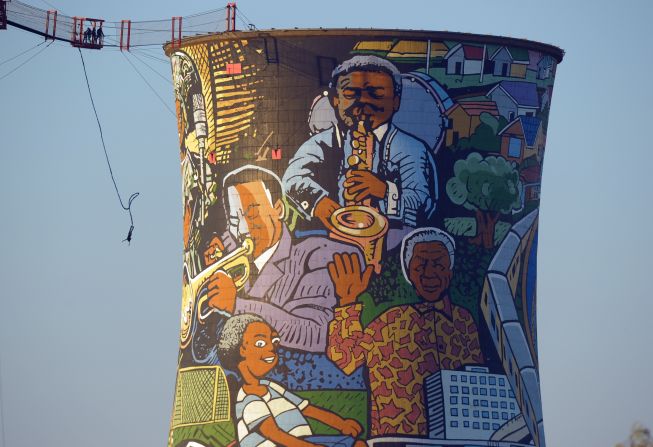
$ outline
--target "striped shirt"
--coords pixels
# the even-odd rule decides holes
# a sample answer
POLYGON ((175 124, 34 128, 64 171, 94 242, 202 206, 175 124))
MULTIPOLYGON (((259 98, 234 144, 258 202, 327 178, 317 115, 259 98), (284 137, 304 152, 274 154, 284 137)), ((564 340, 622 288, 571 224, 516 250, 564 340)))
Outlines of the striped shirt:
POLYGON ((273 417, 276 424, 283 431, 293 436, 298 437, 310 436, 312 433, 307 421, 301 411, 309 405, 308 401, 288 391, 279 384, 266 380, 260 380, 261 385, 267 386, 268 392, 263 396, 248 394, 241 388, 237 396, 235 410, 237 422, 237 431, 240 447, 272 447, 277 445, 263 436, 256 430, 260 424, 269 417, 273 417))

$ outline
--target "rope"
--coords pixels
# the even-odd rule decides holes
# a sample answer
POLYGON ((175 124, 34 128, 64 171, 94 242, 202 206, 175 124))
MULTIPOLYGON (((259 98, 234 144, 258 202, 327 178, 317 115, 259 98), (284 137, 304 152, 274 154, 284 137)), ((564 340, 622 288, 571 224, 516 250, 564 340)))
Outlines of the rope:
POLYGON ((31 51, 39 46, 44 44, 45 40, 38 44, 29 48, 26 50, 12 57, 1 62, 0 61, 0 66, 13 60, 31 51))
POLYGON ((61 11, 61 12, 65 14, 65 12, 46 0, 39 0, 43 3, 55 10, 61 11))
MULTIPOLYGON (((154 56, 146 52, 146 50, 155 50, 153 49, 139 47, 137 48, 130 48, 129 52, 136 55, 137 51, 141 56, 146 57, 152 60, 169 66, 170 65, 170 61, 165 59, 154 56)), ((160 54, 160 49, 156 49, 157 50, 160 54)))
POLYGON ((139 192, 135 192, 129 197, 127 206, 125 206, 122 199, 115 179, 103 136, 103 133, 101 125, 93 98, 85 64, 81 49, 78 48, 82 64, 89 95, 98 126, 101 140, 107 164, 114 187, 121 206, 123 210, 128 211, 130 218, 130 228, 126 237, 122 242, 126 241, 130 244, 134 228, 133 218, 131 209, 132 203, 139 195, 139 192))
POLYGON ((242 12, 240 8, 236 8, 236 13, 237 17, 239 17, 241 21, 245 25, 247 29, 257 29, 256 27, 248 17, 243 13, 242 12))
POLYGON ((171 85, 173 85, 171 81, 156 70, 146 62, 136 55, 137 54, 132 53, 132 56, 136 58, 137 60, 143 64, 158 76, 166 82, 171 85))
POLYGON ((150 89, 156 96, 168 111, 176 118, 176 114, 161 97, 147 80, 138 69, 125 54, 123 51, 122 54, 127 61, 137 73, 141 78, 148 86, 150 89))
POLYGON ((2 80, 6 78, 19 69, 32 60, 40 54, 51 45, 55 41, 51 41, 48 45, 43 48, 19 65, 1 77, 0 76, 0 80, 2 80))

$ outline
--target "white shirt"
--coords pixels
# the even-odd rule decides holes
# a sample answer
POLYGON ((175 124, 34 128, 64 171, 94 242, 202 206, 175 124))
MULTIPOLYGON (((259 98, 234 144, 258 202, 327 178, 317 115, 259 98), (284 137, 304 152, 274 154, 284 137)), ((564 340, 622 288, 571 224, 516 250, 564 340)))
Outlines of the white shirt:
POLYGON ((280 240, 271 247, 266 250, 258 257, 253 261, 259 272, 262 270, 265 265, 273 255, 279 245, 280 240))

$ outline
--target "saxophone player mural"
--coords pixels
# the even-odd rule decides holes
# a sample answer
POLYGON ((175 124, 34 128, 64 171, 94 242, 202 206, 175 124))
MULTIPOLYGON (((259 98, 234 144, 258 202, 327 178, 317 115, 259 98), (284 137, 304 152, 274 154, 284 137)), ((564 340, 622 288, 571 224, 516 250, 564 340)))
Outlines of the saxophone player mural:
POLYGON ((518 39, 450 33, 364 30, 238 32, 186 38, 179 47, 165 47, 172 61, 182 166, 184 257, 179 360, 169 440, 170 447, 275 446, 447 446, 454 445, 545 446, 538 374, 535 282, 540 182, 554 74, 564 52, 556 47, 518 39))

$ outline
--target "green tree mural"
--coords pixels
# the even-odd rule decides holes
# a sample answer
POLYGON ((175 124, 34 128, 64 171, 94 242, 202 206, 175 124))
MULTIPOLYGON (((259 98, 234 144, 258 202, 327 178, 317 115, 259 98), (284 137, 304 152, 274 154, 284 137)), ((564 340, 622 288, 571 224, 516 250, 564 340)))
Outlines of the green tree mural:
POLYGON ((476 244, 481 244, 488 249, 493 247, 495 226, 500 215, 509 213, 513 210, 519 209, 521 204, 519 192, 521 188, 518 171, 516 165, 499 156, 489 156, 485 157, 475 152, 468 155, 466 159, 457 160, 454 166, 454 176, 447 181, 446 188, 447 194, 454 204, 463 206, 467 209, 475 211, 477 226, 477 234, 471 241, 476 244))

